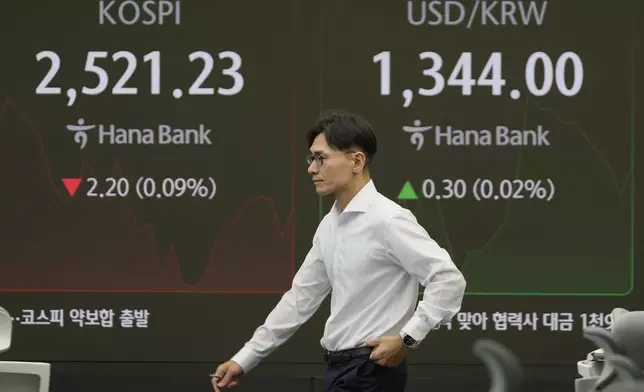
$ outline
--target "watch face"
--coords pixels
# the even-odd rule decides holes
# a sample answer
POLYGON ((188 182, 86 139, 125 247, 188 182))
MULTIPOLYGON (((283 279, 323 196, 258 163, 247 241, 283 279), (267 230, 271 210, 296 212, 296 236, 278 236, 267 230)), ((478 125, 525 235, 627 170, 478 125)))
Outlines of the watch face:
POLYGON ((411 337, 412 336, 406 335, 403 340, 404 345, 409 346, 411 346, 415 344, 415 340, 411 337))

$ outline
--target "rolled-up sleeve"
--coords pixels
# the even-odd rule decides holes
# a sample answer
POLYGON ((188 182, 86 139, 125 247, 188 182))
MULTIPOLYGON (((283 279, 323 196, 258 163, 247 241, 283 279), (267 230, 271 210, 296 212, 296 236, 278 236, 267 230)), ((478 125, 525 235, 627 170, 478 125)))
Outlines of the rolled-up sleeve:
POLYGON ((385 240, 389 250, 402 267, 418 279, 424 290, 423 298, 419 303, 413 316, 401 330, 418 341, 422 341, 431 330, 450 321, 460 310, 466 286, 465 278, 453 262, 448 252, 436 243, 409 210, 403 209, 387 220, 385 227, 385 240))
POLYGON ((251 339, 231 359, 239 365, 246 374, 271 353, 290 338, 317 310, 332 288, 322 258, 317 240, 314 238, 313 244, 302 265, 295 275, 291 289, 283 295, 279 302, 267 317, 264 323, 256 329, 251 339))

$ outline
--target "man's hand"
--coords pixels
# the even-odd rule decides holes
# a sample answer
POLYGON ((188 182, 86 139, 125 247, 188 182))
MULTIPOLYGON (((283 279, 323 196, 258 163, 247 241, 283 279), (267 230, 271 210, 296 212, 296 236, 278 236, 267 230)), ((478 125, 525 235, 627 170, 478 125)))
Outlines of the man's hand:
POLYGON ((221 392, 220 388, 231 387, 236 386, 240 377, 243 373, 243 369, 234 361, 227 361, 218 366, 218 367, 212 376, 212 382, 215 392, 221 392))
POLYGON ((366 343, 374 348, 369 358, 382 366, 397 366, 404 358, 408 349, 403 344, 401 336, 386 336, 381 338, 368 340, 366 343))

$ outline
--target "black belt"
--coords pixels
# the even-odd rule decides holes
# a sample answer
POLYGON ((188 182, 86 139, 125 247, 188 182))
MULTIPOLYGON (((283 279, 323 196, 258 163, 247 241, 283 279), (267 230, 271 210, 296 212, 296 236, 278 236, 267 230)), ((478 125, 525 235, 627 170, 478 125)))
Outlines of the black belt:
POLYGON ((327 364, 331 364, 349 361, 353 359, 358 358, 369 357, 374 347, 367 346, 358 348, 339 351, 325 351, 324 359, 327 364))

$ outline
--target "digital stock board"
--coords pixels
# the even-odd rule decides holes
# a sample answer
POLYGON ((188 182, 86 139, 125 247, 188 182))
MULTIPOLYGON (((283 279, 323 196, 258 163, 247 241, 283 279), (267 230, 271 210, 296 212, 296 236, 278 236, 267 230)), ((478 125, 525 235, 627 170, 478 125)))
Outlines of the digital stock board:
MULTIPOLYGON (((529 363, 570 363, 584 353, 583 327, 609 325, 613 307, 642 308, 636 245, 636 97, 641 88, 638 74, 642 33, 633 15, 643 7, 633 0, 593 4, 582 1, 501 0, 423 1, 278 1, 268 2, 160 0, 36 1, 3 4, 0 22, 0 140, 3 187, 0 208, 0 304, 14 316, 16 342, 9 355, 22 359, 74 360, 221 361, 240 348, 285 292, 309 248, 315 228, 334 200, 316 195, 306 170, 306 132, 324 110, 337 108, 359 113, 372 124, 380 145, 373 164, 373 179, 378 191, 412 211, 431 236, 449 252, 468 284, 462 311, 447 326, 431 333, 422 349, 412 354, 414 362, 457 363, 473 361, 470 344, 482 336, 504 341, 529 363), (537 349, 550 345, 562 351, 556 357, 537 349)), ((269 360, 319 361, 319 339, 328 308, 324 308, 269 360)))

